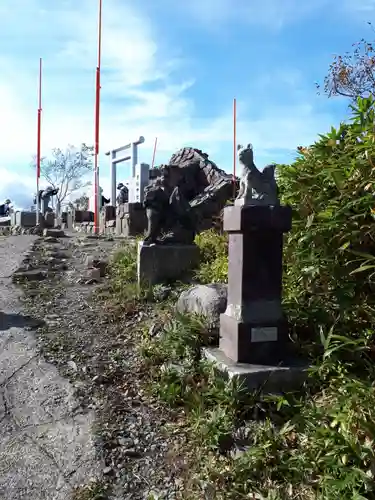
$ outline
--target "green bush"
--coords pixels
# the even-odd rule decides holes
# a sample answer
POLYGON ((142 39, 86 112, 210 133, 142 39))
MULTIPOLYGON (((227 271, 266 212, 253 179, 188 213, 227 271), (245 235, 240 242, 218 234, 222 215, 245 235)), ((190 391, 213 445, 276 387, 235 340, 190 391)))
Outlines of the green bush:
POLYGON ((373 445, 375 438, 375 388, 374 384, 375 372, 373 363, 367 357, 368 381, 353 376, 340 360, 345 349, 354 350, 366 358, 369 350, 348 339, 336 339, 332 336, 326 347, 324 356, 312 370, 315 380, 321 382, 324 390, 301 395, 270 396, 267 401, 276 403, 273 410, 266 413, 264 419, 247 423, 248 437, 246 450, 223 466, 218 457, 212 457, 210 462, 203 463, 200 475, 217 491, 223 492, 214 498, 230 500, 250 498, 252 494, 258 494, 256 498, 310 500, 334 500, 375 499, 375 450, 373 445))
POLYGON ((195 241, 200 250, 200 266, 196 274, 196 278, 202 283, 227 283, 228 277, 228 238, 226 234, 222 234, 212 229, 200 233, 196 236, 195 241))
POLYGON ((137 246, 131 243, 130 243, 116 253, 113 258, 111 268, 111 280, 114 286, 120 286, 125 283, 134 283, 137 279, 137 246))
POLYGON ((321 326, 328 328, 333 324, 339 325, 342 331, 357 336, 365 329, 374 329, 374 313, 375 229, 373 211, 375 204, 375 183, 374 100, 370 99, 359 99, 356 106, 352 108, 352 118, 350 124, 341 124, 338 129, 332 128, 328 134, 319 136, 319 140, 308 148, 299 148, 301 154, 292 165, 279 165, 278 178, 282 202, 293 207, 293 228, 286 238, 285 255, 284 296, 289 318, 294 323, 305 326, 316 333, 321 326))
POLYGON ((113 321, 126 314, 134 314, 148 297, 148 291, 139 286, 137 280, 137 246, 129 241, 123 248, 119 249, 113 257, 109 270, 109 281, 102 287, 98 289, 97 296, 102 302, 113 321))

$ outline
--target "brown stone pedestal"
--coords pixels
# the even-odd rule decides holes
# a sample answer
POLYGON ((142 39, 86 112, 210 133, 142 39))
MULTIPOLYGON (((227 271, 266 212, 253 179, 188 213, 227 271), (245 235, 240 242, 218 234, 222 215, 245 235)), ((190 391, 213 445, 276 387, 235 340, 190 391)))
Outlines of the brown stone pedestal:
POLYGON ((116 207, 110 205, 106 205, 101 208, 99 220, 99 230, 100 234, 105 235, 105 234, 110 235, 114 235, 116 231, 116 207))
POLYGON ((116 233, 118 236, 133 237, 143 234, 147 228, 147 222, 146 211, 141 203, 126 203, 118 206, 116 216, 116 233))
POLYGON ((292 215, 290 207, 280 206, 250 206, 228 206, 224 211, 224 228, 229 234, 228 302, 226 312, 220 316, 220 349, 228 359, 240 363, 265 364, 276 364, 284 359, 288 336, 287 325, 281 308, 282 284, 282 267, 283 233, 290 231, 292 215))
POLYGON ((141 285, 153 285, 181 279, 188 273, 198 265, 199 261, 199 249, 195 244, 189 245, 174 244, 166 245, 154 245, 148 246, 143 244, 143 242, 138 242, 138 258, 137 265, 138 283, 141 285))

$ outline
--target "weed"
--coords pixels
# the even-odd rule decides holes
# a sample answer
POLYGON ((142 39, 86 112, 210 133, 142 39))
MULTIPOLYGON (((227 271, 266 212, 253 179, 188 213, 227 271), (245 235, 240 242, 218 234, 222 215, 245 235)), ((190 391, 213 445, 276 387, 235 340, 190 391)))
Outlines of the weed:
POLYGON ((226 234, 221 234, 211 229, 203 232, 196 236, 195 241, 200 250, 200 266, 196 273, 197 280, 202 283, 226 283, 228 274, 228 239, 226 234))
POLYGON ((73 493, 72 500, 109 500, 110 497, 109 492, 109 487, 105 482, 101 481, 95 481, 87 485, 82 486, 76 489, 73 493))

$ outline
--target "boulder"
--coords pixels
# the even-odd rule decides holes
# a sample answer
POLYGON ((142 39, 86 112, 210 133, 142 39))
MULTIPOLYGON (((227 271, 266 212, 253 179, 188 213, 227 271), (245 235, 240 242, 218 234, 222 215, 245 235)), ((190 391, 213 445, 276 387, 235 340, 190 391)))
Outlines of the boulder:
POLYGON ((196 285, 182 292, 177 302, 176 307, 177 311, 181 313, 193 313, 205 316, 208 320, 210 326, 214 333, 218 334, 220 321, 220 314, 225 312, 227 304, 227 284, 218 284, 200 285, 196 285))
POLYGON ((63 230, 55 229, 51 229, 47 228, 43 230, 43 236, 45 237, 49 237, 60 238, 65 236, 65 232, 63 230))
POLYGON ((47 277, 47 273, 45 270, 35 269, 27 270, 29 269, 23 269, 21 268, 13 274, 12 278, 13 282, 37 281, 41 281, 45 279, 47 277))
MULTIPOLYGON (((233 197, 233 176, 221 169, 211 160, 207 154, 198 149, 190 147, 184 147, 172 155, 168 165, 163 165, 152 171, 150 186, 154 186, 158 183, 160 183, 161 177, 168 170, 169 184, 172 188, 179 186, 183 198, 190 204, 190 208, 196 222, 196 229, 198 232, 210 228, 214 223, 216 218, 227 204, 228 200, 233 197)), ((236 191, 238 188, 238 180, 236 180, 236 191)))

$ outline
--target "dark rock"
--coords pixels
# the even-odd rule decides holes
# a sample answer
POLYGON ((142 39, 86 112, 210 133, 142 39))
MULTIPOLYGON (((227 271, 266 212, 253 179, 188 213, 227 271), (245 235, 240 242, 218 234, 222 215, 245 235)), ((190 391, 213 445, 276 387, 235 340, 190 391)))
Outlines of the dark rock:
POLYGON ((49 236, 45 237, 44 241, 50 243, 54 243, 58 242, 58 239, 54 236, 49 236))
POLYGON ((233 194, 233 177, 217 167, 215 163, 208 159, 208 155, 197 149, 187 147, 180 150, 171 157, 169 164, 159 167, 159 175, 153 178, 145 190, 144 205, 147 211, 148 227, 145 242, 150 243, 178 243, 187 244, 192 243, 196 232, 207 228, 224 207, 233 194))
POLYGON ((60 238, 65 236, 65 232, 63 230, 55 229, 49 229, 47 228, 43 230, 43 234, 45 237, 49 237, 60 238))
POLYGON ((37 226, 30 229, 30 234, 40 236, 42 236, 43 232, 43 229, 39 226, 37 226))
POLYGON ((108 261, 103 260, 96 257, 92 255, 87 255, 85 259, 85 266, 91 269, 91 268, 98 269, 100 272, 100 277, 104 277, 106 274, 108 267, 108 261))
POLYGON ((12 276, 13 281, 41 281, 45 279, 47 274, 45 271, 38 269, 33 269, 31 270, 20 270, 13 274, 13 278, 12 276))
POLYGON ((138 452, 133 448, 128 448, 130 449, 124 449, 122 453, 123 453, 123 455, 128 457, 131 458, 141 458, 142 456, 142 454, 138 452))

